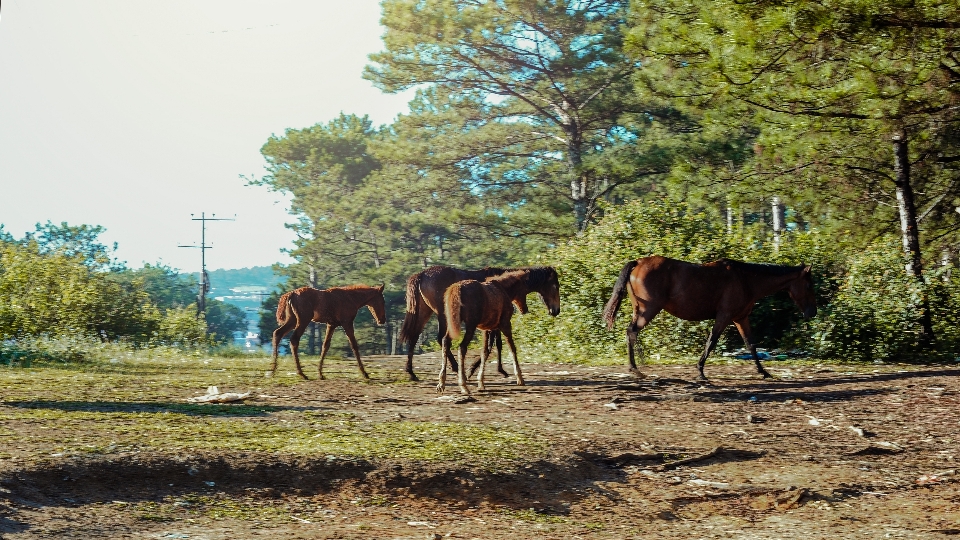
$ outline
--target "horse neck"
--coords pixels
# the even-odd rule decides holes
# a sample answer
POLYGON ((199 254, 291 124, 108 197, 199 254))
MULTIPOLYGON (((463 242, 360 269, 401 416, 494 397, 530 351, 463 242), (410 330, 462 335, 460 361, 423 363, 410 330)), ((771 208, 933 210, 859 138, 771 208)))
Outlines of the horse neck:
POLYGON ((503 279, 497 279, 493 281, 504 290, 510 296, 512 300, 524 298, 530 291, 529 287, 524 276, 510 276, 503 279))
POLYGON ((790 283, 799 277, 800 268, 794 273, 779 275, 766 275, 760 274, 751 280, 751 288, 753 292, 753 296, 759 299, 772 294, 779 292, 788 288, 790 283))

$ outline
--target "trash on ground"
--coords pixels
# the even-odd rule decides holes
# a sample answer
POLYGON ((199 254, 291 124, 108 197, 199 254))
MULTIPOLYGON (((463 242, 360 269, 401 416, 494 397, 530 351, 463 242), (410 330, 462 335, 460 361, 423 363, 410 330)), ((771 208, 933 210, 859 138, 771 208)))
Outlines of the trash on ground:
POLYGON ((251 392, 241 393, 232 392, 220 393, 220 392, 217 386, 209 386, 205 395, 186 399, 187 402, 196 403, 224 403, 228 402, 241 401, 251 396, 251 392))

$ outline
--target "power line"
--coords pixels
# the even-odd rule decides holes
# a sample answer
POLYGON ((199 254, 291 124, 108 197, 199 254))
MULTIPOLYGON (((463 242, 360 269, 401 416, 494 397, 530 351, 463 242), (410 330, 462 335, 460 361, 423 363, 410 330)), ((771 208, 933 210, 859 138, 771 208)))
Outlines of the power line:
POLYGON ((201 222, 201 243, 199 246, 195 245, 178 245, 178 247, 185 248, 193 248, 200 249, 201 255, 201 268, 199 290, 197 297, 197 317, 199 318, 200 314, 205 312, 205 295, 209 292, 210 288, 209 277, 206 270, 205 263, 205 251, 213 248, 205 244, 205 229, 207 221, 236 221, 236 215, 232 218, 216 218, 214 213, 211 218, 206 218, 203 211, 200 218, 192 217, 196 214, 191 214, 191 220, 201 222))

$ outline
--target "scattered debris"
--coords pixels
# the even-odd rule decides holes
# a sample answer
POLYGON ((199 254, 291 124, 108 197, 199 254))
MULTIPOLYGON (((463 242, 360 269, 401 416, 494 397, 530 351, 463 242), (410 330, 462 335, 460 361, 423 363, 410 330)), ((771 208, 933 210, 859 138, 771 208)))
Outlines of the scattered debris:
POLYGON ((748 423, 762 423, 766 421, 766 419, 765 418, 749 414, 746 414, 746 419, 748 423))
POLYGON ((937 473, 926 475, 922 475, 914 482, 919 485, 928 485, 942 482, 945 478, 956 474, 956 470, 951 469, 951 470, 942 471, 937 473))
POLYGON ((688 481, 687 480, 687 484, 696 486, 701 487, 707 487, 717 489, 730 489, 730 483, 708 481, 700 479, 693 479, 688 481))
POLYGON ((477 400, 471 396, 467 395, 446 395, 435 398, 435 400, 441 402, 445 403, 460 404, 472 402, 477 400))
POLYGON ((603 406, 612 410, 618 410, 619 408, 617 404, 615 403, 607 403, 603 406))
POLYGON ((746 459, 754 459, 765 454, 765 451, 750 451, 724 448, 720 445, 709 452, 667 463, 657 468, 658 471, 664 471, 673 469, 681 466, 706 460, 711 458, 723 456, 735 458, 733 460, 746 459))
POLYGON ((854 426, 849 426, 849 429, 853 431, 855 433, 860 437, 866 437, 868 436, 866 431, 861 428, 854 426))

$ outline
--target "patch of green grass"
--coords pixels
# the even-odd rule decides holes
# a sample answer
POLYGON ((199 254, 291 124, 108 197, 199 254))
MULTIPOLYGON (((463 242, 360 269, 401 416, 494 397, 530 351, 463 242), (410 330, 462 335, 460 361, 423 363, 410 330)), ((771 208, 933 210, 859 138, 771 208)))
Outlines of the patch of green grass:
POLYGON ((547 449, 544 443, 521 432, 486 426, 445 422, 361 422, 343 414, 304 414, 294 411, 267 412, 264 417, 254 418, 232 415, 198 415, 173 411, 129 412, 70 410, 47 408, 1 407, 3 419, 0 424, 9 437, 41 449, 43 453, 91 452, 90 444, 99 447, 110 440, 109 451, 143 448, 172 452, 187 450, 240 450, 309 455, 331 455, 367 458, 395 458, 433 460, 465 460, 482 453, 485 459, 496 458, 508 460, 515 456, 539 456, 547 449), (63 433, 74 434, 73 438, 64 438, 63 433), (36 433, 37 426, 46 431, 41 434, 36 433))

